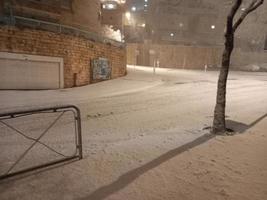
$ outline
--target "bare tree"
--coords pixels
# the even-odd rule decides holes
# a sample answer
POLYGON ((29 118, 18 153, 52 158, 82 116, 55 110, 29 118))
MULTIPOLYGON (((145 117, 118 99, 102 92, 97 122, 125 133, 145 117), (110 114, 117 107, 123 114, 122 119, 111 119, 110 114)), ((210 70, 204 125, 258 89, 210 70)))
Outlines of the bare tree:
POLYGON ((219 77, 217 88, 217 96, 213 122, 212 132, 215 134, 222 134, 226 132, 225 117, 226 94, 226 90, 228 74, 229 70, 231 56, 234 46, 234 36, 237 29, 244 20, 248 14, 256 10, 259 6, 263 4, 264 0, 252 0, 252 1, 236 21, 234 19, 244 0, 234 0, 234 3, 229 14, 228 13, 227 20, 225 36, 225 46, 222 58, 222 64, 220 72, 219 77))

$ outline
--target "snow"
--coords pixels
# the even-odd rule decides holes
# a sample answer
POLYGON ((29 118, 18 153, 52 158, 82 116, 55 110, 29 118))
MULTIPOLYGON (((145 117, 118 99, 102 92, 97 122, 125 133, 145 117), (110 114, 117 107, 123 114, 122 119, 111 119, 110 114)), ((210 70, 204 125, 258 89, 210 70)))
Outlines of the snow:
MULTIPOLYGON (((267 73, 231 72, 229 77, 227 99, 227 119, 243 123, 249 128, 240 134, 230 137, 212 137, 202 128, 211 125, 215 99, 218 72, 214 71, 210 72, 157 68, 155 75, 152 68, 136 66, 128 66, 128 75, 121 78, 83 87, 60 90, 40 91, 0 91, 0 112, 58 105, 71 104, 77 105, 81 109, 82 115, 83 145, 85 159, 63 165, 40 172, 0 182, 0 199, 134 199, 186 199, 236 199, 267 199, 267 173, 266 146, 267 142, 266 131, 266 117, 259 118, 266 115, 267 107, 267 73), (261 118, 258 122, 250 126, 255 120, 261 118)), ((67 153, 71 152, 72 130, 72 125, 67 115, 55 129, 55 135, 43 139, 55 148, 67 153)), ((1 151, 0 159, 2 167, 12 163, 13 158, 24 146, 27 142, 8 136, 8 131, 1 131, 2 137, 0 141, 1 151)), ((16 123, 26 131, 32 130, 31 134, 40 134, 39 129, 49 123, 49 117, 44 117, 34 123, 30 121, 20 121, 16 123)), ((50 156, 39 146, 25 162, 37 162, 50 156)))

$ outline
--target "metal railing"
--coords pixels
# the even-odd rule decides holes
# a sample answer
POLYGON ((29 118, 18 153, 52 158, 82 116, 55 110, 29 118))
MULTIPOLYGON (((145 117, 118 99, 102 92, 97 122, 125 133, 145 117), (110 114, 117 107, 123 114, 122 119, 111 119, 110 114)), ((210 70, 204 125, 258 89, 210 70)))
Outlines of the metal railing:
POLYGON ((25 111, 0 114, 0 136, 1 153, 2 155, 0 161, 0 180, 17 175, 53 165, 75 159, 83 159, 82 146, 81 118, 80 111, 76 106, 71 105, 69 106, 63 106, 30 110, 25 111), (73 140, 67 140, 66 144, 69 148, 69 143, 75 143, 74 150, 69 156, 59 150, 56 149, 60 142, 64 143, 65 133, 59 139, 53 134, 49 141, 43 141, 45 136, 49 138, 48 134, 63 117, 66 113, 70 113, 68 122, 63 125, 63 128, 70 120, 74 122, 74 131, 73 140), (34 154, 40 160, 42 164, 38 164, 32 165, 36 161, 32 157, 27 161, 29 166, 25 168, 24 166, 18 167, 28 154, 34 154), (41 155, 41 151, 33 151, 37 144, 41 147, 42 150, 47 151, 54 155, 52 160, 48 162, 44 160, 45 156, 41 155), (37 114, 39 117, 38 121, 42 123, 41 128, 36 125, 37 114), (22 124, 27 130, 22 131, 18 126, 22 124), (11 157, 12 151, 16 151, 15 156, 13 154, 13 161, 11 157), (37 136, 36 131, 38 132, 43 129, 37 136), (34 134, 29 130, 35 130, 34 134), (20 123, 11 123, 15 121, 14 120, 20 123), (30 119, 25 119, 25 117, 30 117, 30 119), (45 117, 41 115, 49 115, 45 117), (44 123, 44 121, 48 121, 48 123, 44 123), (59 142, 55 142, 56 138, 59 142), (19 152, 22 148, 23 152, 19 152), (17 171, 16 168, 20 168, 17 171))
POLYGON ((95 33, 76 28, 71 26, 40 20, 29 18, 19 16, 15 16, 11 15, 9 16, 4 16, 0 17, 0 22, 3 24, 13 26, 22 26, 35 29, 39 29, 57 33, 67 34, 75 36, 79 36, 89 40, 106 44, 110 44, 114 46, 121 47, 125 47, 125 43, 111 39, 95 33))

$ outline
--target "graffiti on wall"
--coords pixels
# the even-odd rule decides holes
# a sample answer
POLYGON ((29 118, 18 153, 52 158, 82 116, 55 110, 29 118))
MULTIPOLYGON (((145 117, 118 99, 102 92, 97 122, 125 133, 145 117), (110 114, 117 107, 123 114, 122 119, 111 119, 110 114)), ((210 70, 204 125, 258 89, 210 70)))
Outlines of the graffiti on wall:
POLYGON ((96 58, 98 59, 93 59, 91 63, 92 73, 92 77, 93 81, 96 81, 107 80, 111 79, 111 67, 108 59, 104 58, 96 58))

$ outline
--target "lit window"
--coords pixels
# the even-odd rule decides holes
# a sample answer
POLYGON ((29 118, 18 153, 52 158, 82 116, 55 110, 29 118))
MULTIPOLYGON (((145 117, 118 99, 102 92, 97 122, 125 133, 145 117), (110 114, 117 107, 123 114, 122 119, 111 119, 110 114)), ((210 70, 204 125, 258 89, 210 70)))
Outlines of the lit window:
POLYGON ((117 4, 113 3, 106 3, 104 4, 103 4, 102 8, 105 9, 109 10, 113 10, 117 8, 117 4))
POLYGON ((131 13, 130 12, 126 12, 125 15, 127 19, 130 19, 131 17, 131 13))

